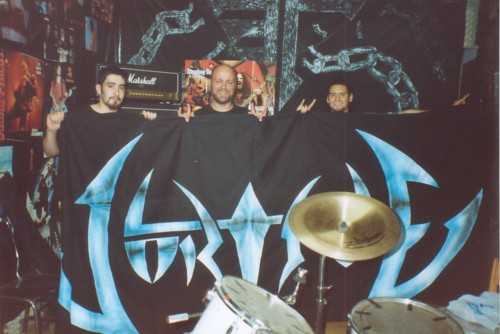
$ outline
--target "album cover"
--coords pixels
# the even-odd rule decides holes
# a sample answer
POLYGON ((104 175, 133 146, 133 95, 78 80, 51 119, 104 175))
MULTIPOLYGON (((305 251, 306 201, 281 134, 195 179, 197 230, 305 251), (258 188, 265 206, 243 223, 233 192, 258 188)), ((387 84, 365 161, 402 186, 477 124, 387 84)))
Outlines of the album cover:
POLYGON ((214 60, 204 59, 202 60, 186 60, 184 68, 183 89, 183 106, 190 105, 195 111, 209 104, 210 89, 210 81, 213 69, 219 64, 223 63, 232 67, 236 73, 236 90, 234 98, 234 104, 241 107, 247 108, 266 109, 269 115, 273 115, 275 107, 275 89, 276 65, 265 65, 252 60, 214 60))
POLYGON ((44 64, 42 60, 17 51, 5 51, 5 56, 3 64, 6 75, 6 88, 5 92, 6 98, 5 129, 6 134, 13 133, 31 133, 42 129, 42 112, 44 101, 44 64))

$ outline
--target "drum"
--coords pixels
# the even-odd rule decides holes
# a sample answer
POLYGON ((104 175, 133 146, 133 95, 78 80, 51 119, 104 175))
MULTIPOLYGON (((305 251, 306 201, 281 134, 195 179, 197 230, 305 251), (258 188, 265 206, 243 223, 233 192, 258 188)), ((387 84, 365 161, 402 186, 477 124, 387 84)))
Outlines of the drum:
POLYGON ((460 325, 453 319, 444 313, 426 304, 408 299, 390 298, 374 298, 364 300, 355 305, 348 317, 348 334, 362 334, 366 333, 375 334, 379 333, 390 334, 428 334, 432 333, 445 334, 465 334, 460 325))
POLYGON ((215 287, 208 293, 209 302, 206 308, 191 334, 210 334, 217 333, 250 334, 272 333, 287 334, 312 334, 313 332, 303 317, 278 297, 253 284, 241 279, 226 275, 222 280, 215 283, 215 287))

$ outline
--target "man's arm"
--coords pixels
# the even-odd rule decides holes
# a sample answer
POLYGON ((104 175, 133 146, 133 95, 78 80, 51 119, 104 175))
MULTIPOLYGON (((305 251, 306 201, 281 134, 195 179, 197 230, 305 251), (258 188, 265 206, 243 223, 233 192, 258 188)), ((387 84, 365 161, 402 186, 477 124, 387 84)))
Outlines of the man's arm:
POLYGON ((52 112, 48 114, 46 122, 47 127, 46 132, 43 139, 43 150, 45 154, 49 157, 55 156, 59 154, 59 147, 57 141, 57 133, 59 129, 64 118, 65 114, 64 112, 52 112))

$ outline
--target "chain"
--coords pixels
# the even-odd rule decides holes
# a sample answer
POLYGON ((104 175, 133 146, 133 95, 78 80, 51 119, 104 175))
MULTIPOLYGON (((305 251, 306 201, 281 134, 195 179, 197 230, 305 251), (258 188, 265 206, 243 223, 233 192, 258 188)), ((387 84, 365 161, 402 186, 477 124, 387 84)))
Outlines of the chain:
POLYGON ((220 41, 218 41, 215 48, 213 50, 206 54, 204 58, 207 59, 212 59, 216 57, 218 55, 225 49, 226 45, 224 42, 220 41))
POLYGON ((327 38, 328 37, 328 33, 327 32, 323 30, 319 24, 313 24, 312 27, 313 27, 313 31, 323 39, 323 40, 327 38))
POLYGON ((333 55, 324 55, 318 51, 313 46, 309 46, 309 51, 315 57, 312 62, 306 59, 303 60, 303 65, 312 72, 316 74, 332 72, 352 72, 362 70, 367 70, 370 75, 378 81, 384 84, 387 92, 392 96, 397 112, 411 108, 417 109, 419 104, 417 91, 409 76, 404 72, 402 64, 396 59, 392 57, 384 55, 372 46, 345 49, 333 55))
POLYGON ((142 37, 141 39, 142 45, 138 53, 131 57, 128 63, 136 65, 145 65, 150 64, 155 57, 165 36, 177 34, 186 34, 191 33, 206 23, 202 17, 192 24, 190 22, 190 15, 193 9, 193 5, 191 2, 186 10, 179 10, 163 11, 157 14, 153 23, 142 37), (175 28, 174 28, 168 24, 168 20, 172 20, 174 23, 175 28))

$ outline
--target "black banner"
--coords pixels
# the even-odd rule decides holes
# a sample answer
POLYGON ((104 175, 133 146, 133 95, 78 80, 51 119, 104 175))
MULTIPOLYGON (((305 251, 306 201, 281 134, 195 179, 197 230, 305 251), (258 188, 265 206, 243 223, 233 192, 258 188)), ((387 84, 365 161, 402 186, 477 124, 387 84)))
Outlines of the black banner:
POLYGON ((150 333, 181 332, 178 327, 165 325, 165 317, 172 314, 202 312, 202 299, 217 279, 227 274, 241 277, 279 295, 289 294, 293 286, 293 275, 299 266, 309 268, 308 284, 299 297, 298 310, 313 321, 317 256, 299 244, 288 226, 288 214, 293 204, 312 194, 330 191, 352 191, 379 199, 392 208, 401 219, 405 232, 404 243, 387 257, 347 265, 328 258, 327 280, 335 286, 329 298, 328 315, 330 319, 343 319, 355 303, 370 296, 388 296, 413 298, 442 305, 464 293, 477 293, 485 289, 491 261, 497 253, 497 195, 493 189, 498 179, 495 156, 498 139, 491 116, 472 112, 405 115, 340 115, 318 112, 301 115, 292 112, 269 118, 260 123, 253 117, 231 114, 198 116, 190 122, 160 114, 158 120, 147 122, 132 114, 69 114, 62 128, 62 157, 65 188, 64 255, 59 303, 70 313, 73 329, 94 332, 150 333))

